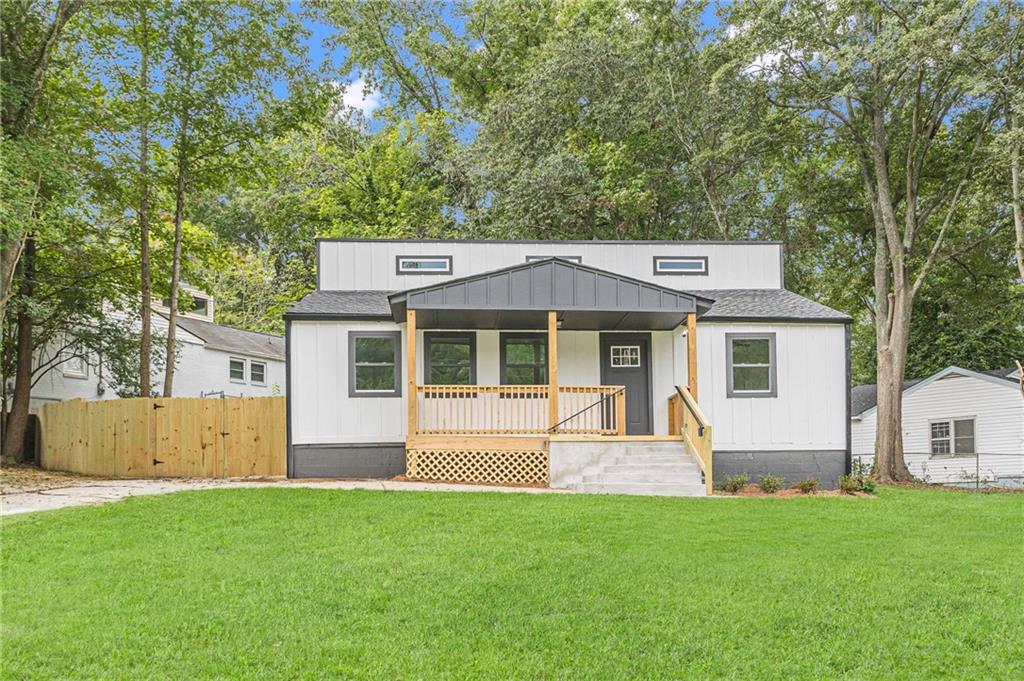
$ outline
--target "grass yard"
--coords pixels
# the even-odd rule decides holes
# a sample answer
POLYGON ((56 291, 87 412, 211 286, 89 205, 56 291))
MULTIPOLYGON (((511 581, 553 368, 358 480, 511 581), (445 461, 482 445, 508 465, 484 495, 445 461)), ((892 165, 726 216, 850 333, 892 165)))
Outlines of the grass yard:
POLYGON ((2 671, 4 678, 201 678, 205 677, 548 678, 1019 678, 1024 677, 1024 495, 883 488, 879 498, 715 499, 254 489, 184 493, 8 518, 2 522, 2 671))

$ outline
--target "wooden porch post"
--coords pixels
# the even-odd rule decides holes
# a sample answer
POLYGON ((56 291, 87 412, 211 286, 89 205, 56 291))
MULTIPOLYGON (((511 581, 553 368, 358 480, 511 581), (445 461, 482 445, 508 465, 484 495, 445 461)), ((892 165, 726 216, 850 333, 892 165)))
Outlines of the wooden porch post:
POLYGON ((415 435, 418 429, 418 418, 417 413, 418 401, 416 375, 416 313, 414 309, 407 309, 407 327, 406 331, 407 349, 407 397, 408 411, 407 438, 415 435))
POLYGON ((559 423, 558 386, 558 364, 557 341, 557 313, 553 311, 548 311, 548 373, 549 395, 549 425, 552 429, 559 423))
POLYGON ((688 381, 688 389, 690 394, 696 402, 698 398, 697 363, 697 338, 696 313, 689 313, 686 318, 687 332, 688 381))

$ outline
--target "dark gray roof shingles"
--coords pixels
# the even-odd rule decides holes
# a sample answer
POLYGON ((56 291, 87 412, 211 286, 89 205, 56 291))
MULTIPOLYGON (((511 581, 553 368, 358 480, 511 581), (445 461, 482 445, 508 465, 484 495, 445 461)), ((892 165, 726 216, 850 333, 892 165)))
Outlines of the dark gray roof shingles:
POLYGON ((284 338, 280 336, 249 331, 186 317, 177 317, 177 325, 203 340, 209 348, 242 354, 285 360, 285 347, 284 338))
MULTIPOLYGON (((687 292, 694 295, 714 300, 713 307, 701 318, 710 321, 717 319, 784 319, 843 322, 851 320, 848 316, 790 291, 782 289, 732 289, 728 290, 700 290, 687 292)), ((372 290, 355 290, 351 291, 316 291, 309 294, 291 308, 287 313, 288 317, 363 318, 392 318, 388 297, 394 291, 372 290)))
POLYGON ((321 316, 333 318, 338 317, 374 317, 391 318, 391 310, 388 297, 393 291, 373 290, 319 290, 310 293, 288 310, 285 316, 321 316))
POLYGON ((692 293, 712 299, 714 303, 709 311, 700 318, 709 321, 720 319, 781 319, 829 321, 843 322, 852 320, 849 316, 785 289, 726 289, 724 290, 700 290, 692 293))

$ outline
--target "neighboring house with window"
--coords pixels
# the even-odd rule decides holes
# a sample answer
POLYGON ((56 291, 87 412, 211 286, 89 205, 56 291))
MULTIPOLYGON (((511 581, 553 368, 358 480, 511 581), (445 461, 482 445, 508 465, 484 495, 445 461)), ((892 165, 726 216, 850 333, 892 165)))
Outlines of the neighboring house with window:
MULTIPOLYGON (((179 344, 173 391, 175 397, 199 397, 222 394, 229 396, 260 396, 283 395, 285 390, 284 338, 280 336, 253 332, 213 323, 213 298, 197 289, 189 288, 191 311, 178 316, 176 337, 179 344)), ((65 351, 67 358, 39 377, 31 393, 30 411, 34 413, 42 404, 73 399, 109 399, 117 397, 108 368, 102 357, 65 351)), ((155 342, 165 342, 168 325, 168 308, 155 302, 151 325, 155 335, 155 342)), ((162 390, 163 370, 153 373, 153 390, 159 394, 162 390)))
MULTIPOLYGON (((1024 480, 1024 395, 1017 370, 1009 369, 979 372, 951 366, 926 378, 907 381, 904 385, 902 420, 904 456, 912 475, 932 483, 959 484, 974 482, 976 478, 1008 485, 1020 485, 1024 480)), ((852 451, 854 459, 868 465, 872 464, 876 431, 877 390, 875 385, 864 385, 852 388, 852 451)))
POLYGON ((782 474, 791 482, 814 475, 830 486, 848 469, 849 317, 784 289, 783 246, 777 242, 440 241, 322 239, 317 241, 318 287, 285 314, 289 361, 289 476, 386 477, 403 474, 413 478, 497 482, 523 482, 598 491, 705 494, 710 483, 732 473, 782 474))

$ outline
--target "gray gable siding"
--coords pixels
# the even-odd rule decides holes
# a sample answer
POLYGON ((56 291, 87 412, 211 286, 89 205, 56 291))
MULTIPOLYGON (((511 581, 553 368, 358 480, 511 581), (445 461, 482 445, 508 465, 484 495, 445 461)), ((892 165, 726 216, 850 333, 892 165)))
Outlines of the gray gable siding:
POLYGON ((406 305, 412 309, 442 309, 575 310, 642 312, 694 312, 697 308, 696 297, 567 261, 557 260, 542 260, 491 273, 411 291, 406 294, 406 305))

